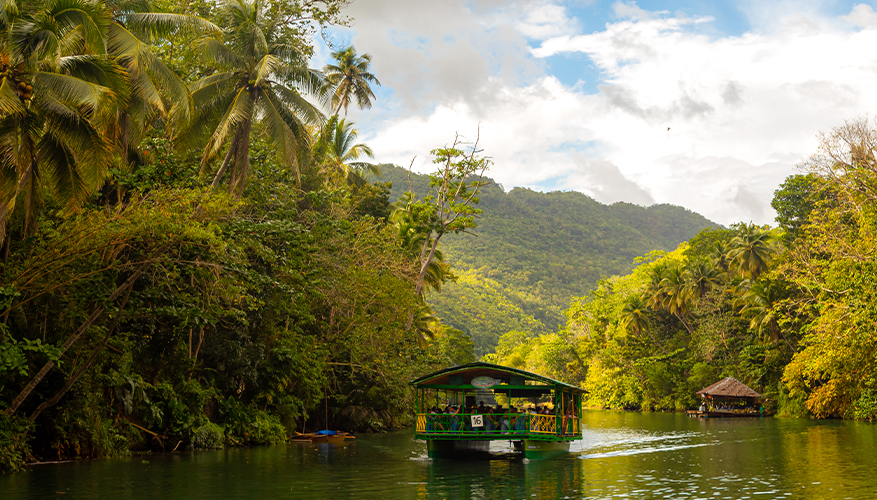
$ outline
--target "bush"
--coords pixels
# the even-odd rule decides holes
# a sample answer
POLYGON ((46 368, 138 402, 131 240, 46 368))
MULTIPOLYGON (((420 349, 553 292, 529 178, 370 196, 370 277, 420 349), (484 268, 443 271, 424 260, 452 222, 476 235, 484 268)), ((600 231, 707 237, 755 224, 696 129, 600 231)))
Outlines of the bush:
POLYGON ((13 472, 20 470, 26 461, 30 458, 31 452, 26 437, 30 426, 24 418, 9 417, 4 413, 0 413, 0 473, 13 472))
POLYGON ((231 396, 219 401, 219 409, 229 435, 237 437, 241 444, 274 444, 286 441, 286 430, 277 417, 240 402, 231 396))
POLYGON ((224 442, 224 430, 219 425, 209 422, 197 429, 193 434, 192 443, 193 448, 198 449, 222 449, 224 442))
POLYGON ((281 443, 286 441, 286 430, 276 416, 270 415, 264 412, 259 411, 251 426, 251 431, 247 441, 252 444, 274 444, 281 443))

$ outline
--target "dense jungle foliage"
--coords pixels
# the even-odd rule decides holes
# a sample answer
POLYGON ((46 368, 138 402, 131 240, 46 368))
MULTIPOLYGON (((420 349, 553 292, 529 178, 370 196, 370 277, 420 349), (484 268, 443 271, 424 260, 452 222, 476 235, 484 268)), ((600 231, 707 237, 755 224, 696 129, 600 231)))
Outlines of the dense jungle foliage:
POLYGON ((779 228, 739 223, 727 229, 708 228, 673 251, 647 253, 631 273, 601 280, 595 290, 572 301, 565 328, 535 337, 523 330, 504 334, 495 353, 487 356, 489 360, 538 372, 581 385, 590 391, 590 404, 596 407, 671 410, 696 407, 695 392, 725 376, 735 377, 769 398, 768 407, 783 415, 874 420, 877 416, 877 311, 874 286, 877 271, 877 124, 860 118, 821 136, 820 150, 802 167, 805 173, 791 176, 777 189, 773 201, 779 228))
MULTIPOLYGON (((369 108, 378 79, 369 72, 370 57, 350 47, 337 48, 331 64, 319 71, 307 68, 316 34, 325 26, 345 23, 342 0, 316 2, 239 0, 179 4, 96 0, 50 0, 43 2, 3 2, 0 18, 0 309, 0 470, 16 470, 26 461, 121 455, 133 452, 281 442, 296 430, 342 427, 348 430, 383 430, 408 424, 409 380, 439 367, 472 360, 472 343, 463 333, 436 322, 421 295, 446 279, 441 264, 421 261, 423 246, 458 227, 431 215, 437 205, 429 197, 392 210, 388 185, 368 182, 378 169, 366 161, 371 149, 357 142, 354 125, 342 118, 349 105, 369 108)), ((457 177, 488 163, 463 146, 433 152, 445 176, 437 189, 460 186, 477 191, 477 185, 457 177)), ((473 227, 475 222, 462 216, 459 227, 473 227)), ((466 210, 477 213, 475 196, 466 210)))
MULTIPOLYGON (((634 267, 632 259, 653 250, 671 250, 706 227, 719 227, 700 215, 680 207, 669 205, 654 205, 648 208, 626 203, 604 205, 581 193, 575 192, 542 193, 518 187, 507 193, 498 185, 493 183, 483 189, 480 206, 484 211, 475 234, 449 235, 443 246, 456 280, 444 284, 440 294, 429 294, 428 301, 443 322, 469 334, 475 344, 477 356, 493 352, 501 335, 512 330, 541 334, 555 331, 565 323, 564 310, 568 308, 572 298, 589 292, 602 277, 627 273, 634 267)), ((428 189, 428 178, 391 165, 382 165, 383 180, 393 182, 392 198, 410 189, 421 194, 428 189)))

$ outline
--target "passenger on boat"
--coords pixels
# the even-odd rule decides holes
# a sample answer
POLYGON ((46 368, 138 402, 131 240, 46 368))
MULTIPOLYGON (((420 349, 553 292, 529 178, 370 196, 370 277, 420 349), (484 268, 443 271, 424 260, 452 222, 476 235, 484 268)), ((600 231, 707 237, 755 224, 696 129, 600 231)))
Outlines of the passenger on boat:
POLYGON ((459 416, 462 410, 462 406, 456 406, 452 407, 450 423, 451 423, 451 431, 454 432, 460 430, 460 418, 459 416))
MULTIPOLYGON (((498 412, 503 414, 499 417, 500 419, 500 429, 502 434, 507 434, 510 428, 510 424, 509 417, 508 413, 504 413, 501 405, 498 405, 497 408, 498 412)), ((508 410, 511 412, 512 407, 508 410)))
POLYGON ((483 431, 488 432, 493 431, 496 427, 495 423, 491 416, 492 409, 489 407, 485 407, 482 413, 483 417, 483 431))

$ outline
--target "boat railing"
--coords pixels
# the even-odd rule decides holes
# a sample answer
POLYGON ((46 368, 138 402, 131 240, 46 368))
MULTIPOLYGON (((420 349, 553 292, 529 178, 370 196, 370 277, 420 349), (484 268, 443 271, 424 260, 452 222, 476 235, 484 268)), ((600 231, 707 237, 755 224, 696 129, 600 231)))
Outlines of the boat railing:
POLYGON ((530 432, 544 434, 557 434, 557 418, 553 415, 540 415, 532 415, 530 419, 530 432))
POLYGON ((513 436, 526 436, 530 434, 571 436, 580 435, 580 423, 578 417, 566 416, 544 415, 525 413, 501 413, 479 414, 458 413, 454 414, 428 413, 418 413, 416 417, 416 432, 420 434, 449 435, 460 435, 467 436, 472 435, 497 434, 513 436), (473 421, 477 423, 480 419, 482 426, 473 426, 473 421))

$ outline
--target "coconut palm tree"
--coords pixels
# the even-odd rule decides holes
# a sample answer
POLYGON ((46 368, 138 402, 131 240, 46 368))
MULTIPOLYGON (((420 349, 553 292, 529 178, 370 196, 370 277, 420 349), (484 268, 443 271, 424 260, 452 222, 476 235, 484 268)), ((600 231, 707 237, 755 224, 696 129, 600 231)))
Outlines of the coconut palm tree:
POLYGON ((352 123, 348 123, 345 119, 340 119, 336 116, 331 116, 321 131, 314 147, 314 154, 330 175, 345 180, 348 184, 360 186, 366 183, 366 175, 371 174, 377 176, 381 176, 381 171, 376 165, 358 160, 363 157, 373 158, 373 151, 366 144, 355 144, 358 133, 352 123))
POLYGON ((685 286, 685 292, 689 298, 698 299, 702 298, 711 290, 719 286, 724 282, 723 277, 724 273, 721 269, 716 267, 710 262, 704 259, 689 264, 684 270, 685 286))
POLYGON ((120 103, 119 95, 111 89, 120 86, 125 76, 123 68, 106 57, 105 35, 110 22, 108 11, 102 3, 85 0, 67 0, 63 2, 26 3, 27 10, 14 8, 11 1, 4 2, 1 24, 6 24, 5 35, 0 42, 0 241, 5 237, 6 220, 20 199, 24 217, 23 233, 32 232, 43 186, 51 191, 62 204, 75 205, 102 183, 106 173, 112 148, 104 132, 109 128, 114 111, 120 103))
POLYGON ((647 271, 648 281, 642 294, 642 298, 648 306, 654 309, 663 309, 666 298, 666 293, 662 284, 667 272, 667 264, 658 262, 649 267, 647 271))
POLYGON ((734 267, 740 275, 745 275, 754 280, 768 269, 773 256, 776 252, 775 239, 771 232, 760 228, 751 223, 741 227, 737 235, 730 242, 727 256, 732 262, 734 267))
POLYGON ((794 350, 791 344, 783 334, 779 326, 776 305, 788 296, 787 289, 782 282, 774 280, 763 280, 753 284, 741 298, 741 302, 744 306, 741 310, 741 315, 751 317, 750 328, 771 341, 776 343, 781 337, 790 348, 794 350))
MULTIPOLYGON (((399 245, 412 260, 416 260, 423 248, 426 237, 409 219, 404 209, 399 209, 397 204, 397 209, 391 214, 391 218, 395 223, 399 239, 399 245)), ((433 259, 428 266, 425 280, 426 290, 430 289, 440 292, 442 283, 447 279, 450 272, 450 267, 444 260, 443 252, 437 248, 433 259)))
POLYGON ((642 298, 634 295, 628 298, 624 303, 621 311, 620 324, 628 333, 632 333, 638 335, 645 333, 652 339, 653 343, 659 347, 664 354, 669 354, 666 350, 652 333, 650 329, 651 323, 651 313, 647 304, 642 298))
POLYGON ((371 89, 372 84, 380 86, 380 81, 368 70, 372 57, 368 54, 357 55, 356 50, 352 45, 332 53, 332 57, 336 60, 336 64, 327 65, 324 69, 327 84, 333 89, 332 98, 333 114, 337 116, 343 107, 346 118, 348 106, 355 100, 360 109, 367 109, 371 107, 371 101, 376 98, 371 89))
MULTIPOLYGON (((199 17, 181 14, 157 12, 147 0, 112 0, 106 4, 113 17, 108 30, 108 53, 127 73, 124 105, 119 107, 111 133, 116 147, 118 167, 128 170, 130 156, 141 157, 137 147, 145 135, 152 120, 159 117, 165 117, 171 130, 186 126, 193 112, 192 100, 187 85, 159 58, 153 52, 150 45, 168 37, 207 32, 215 36, 219 35, 220 29, 212 23, 199 17)), ((119 191, 117 198, 122 199, 119 191)))
POLYGON ((309 127, 322 125, 323 115, 304 95, 310 95, 325 104, 329 97, 322 92, 323 80, 322 74, 304 67, 295 40, 285 36, 284 19, 276 16, 259 0, 226 0, 222 8, 221 24, 223 28, 222 40, 210 37, 202 39, 198 44, 198 49, 206 63, 216 66, 216 72, 199 80, 191 85, 194 107, 193 126, 186 139, 197 140, 204 131, 209 134, 202 156, 201 171, 206 174, 211 162, 227 147, 223 160, 210 186, 216 187, 229 172, 231 192, 239 195, 243 190, 249 170, 249 144, 254 125, 261 126, 267 139, 299 178, 299 155, 310 147, 309 127))

